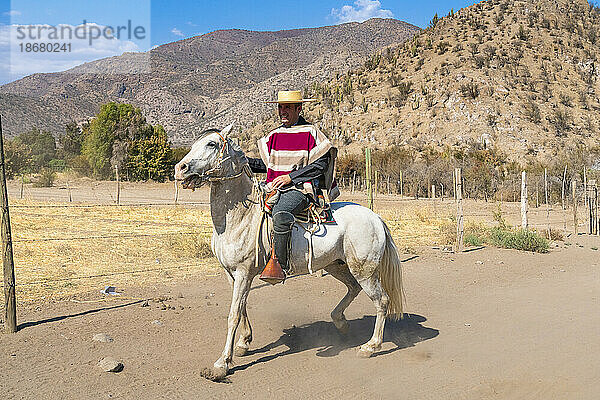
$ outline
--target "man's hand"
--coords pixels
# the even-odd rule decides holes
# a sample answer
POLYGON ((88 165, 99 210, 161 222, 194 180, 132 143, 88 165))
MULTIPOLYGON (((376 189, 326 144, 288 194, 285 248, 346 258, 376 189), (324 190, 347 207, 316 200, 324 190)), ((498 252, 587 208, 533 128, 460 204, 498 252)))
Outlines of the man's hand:
POLYGON ((273 180, 272 183, 273 190, 276 190, 282 187, 291 183, 292 183, 292 181, 289 175, 281 175, 273 180))

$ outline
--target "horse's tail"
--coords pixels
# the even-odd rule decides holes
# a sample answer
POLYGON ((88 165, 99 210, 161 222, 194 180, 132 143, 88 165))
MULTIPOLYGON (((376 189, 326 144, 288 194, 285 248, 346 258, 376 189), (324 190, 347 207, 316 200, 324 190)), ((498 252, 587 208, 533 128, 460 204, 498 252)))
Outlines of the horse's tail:
POLYGON ((389 229, 383 220, 382 222, 384 226, 386 238, 384 253, 380 265, 380 278, 383 288, 389 297, 388 316, 392 316, 396 319, 403 317, 403 313, 404 291, 402 283, 402 267, 398 252, 389 229))

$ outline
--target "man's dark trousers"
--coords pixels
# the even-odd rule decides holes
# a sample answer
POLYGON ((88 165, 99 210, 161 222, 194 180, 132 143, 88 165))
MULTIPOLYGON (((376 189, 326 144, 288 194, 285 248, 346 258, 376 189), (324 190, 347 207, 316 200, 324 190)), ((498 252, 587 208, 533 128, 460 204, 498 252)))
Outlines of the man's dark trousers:
POLYGON ((289 271, 288 258, 288 250, 292 227, 296 218, 293 217, 308 207, 309 201, 306 195, 297 190, 291 189, 280 193, 279 199, 272 209, 273 221, 274 227, 273 244, 275 255, 281 266, 286 272, 289 271))

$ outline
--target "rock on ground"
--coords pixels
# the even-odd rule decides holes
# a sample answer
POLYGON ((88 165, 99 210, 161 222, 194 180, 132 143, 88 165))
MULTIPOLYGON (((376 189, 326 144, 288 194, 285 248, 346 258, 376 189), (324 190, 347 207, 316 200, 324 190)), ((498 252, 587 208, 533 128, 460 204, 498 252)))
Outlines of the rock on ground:
POLYGON ((106 334, 102 333, 97 333, 99 334, 94 335, 92 339, 94 341, 105 343, 108 343, 113 342, 113 338, 106 334))
POLYGON ((98 365, 103 371, 108 372, 119 372, 123 370, 124 366, 122 363, 111 357, 105 357, 98 362, 98 365))

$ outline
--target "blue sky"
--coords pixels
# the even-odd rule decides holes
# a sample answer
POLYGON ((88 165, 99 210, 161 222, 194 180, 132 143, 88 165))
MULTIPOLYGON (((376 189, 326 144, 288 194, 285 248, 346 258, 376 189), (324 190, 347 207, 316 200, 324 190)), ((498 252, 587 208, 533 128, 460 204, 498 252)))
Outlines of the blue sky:
MULTIPOLYGON (((210 0, 200 1, 183 1, 176 4, 185 4, 186 13, 181 12, 182 6, 173 7, 173 2, 162 0, 152 1, 152 16, 153 40, 154 44, 167 42, 177 38, 177 34, 171 32, 174 27, 187 37, 220 29, 235 28, 254 30, 277 30, 332 25, 340 22, 333 9, 339 11, 345 6, 350 6, 359 11, 366 8, 367 4, 357 5, 355 0, 340 0, 328 1, 318 0, 274 1, 241 0, 219 1, 210 0)), ((456 10, 475 3, 475 0, 422 0, 418 1, 394 0, 379 0, 379 10, 389 10, 393 17, 421 27, 426 27, 434 14, 446 15, 452 7, 456 10)))
MULTIPOLYGON (((218 1, 212 0, 195 1, 191 0, 172 1, 160 0, 114 0, 78 1, 56 0, 51 1, 19 0, 0 0, 0 55, 2 63, 0 67, 0 85, 31 73, 64 70, 87 61, 119 54, 125 51, 147 51, 150 47, 221 29, 276 30, 323 26, 352 21, 360 21, 373 17, 392 17, 424 28, 436 12, 441 16, 447 14, 451 8, 456 10, 472 4, 474 0, 426 0, 416 1, 394 0, 305 0, 301 1, 241 0, 218 1), (16 39, 16 26, 43 25, 59 26, 64 23, 74 28, 83 24, 83 20, 100 28, 123 26, 123 34, 116 40, 97 40, 91 45, 84 43, 74 43, 71 51, 54 54, 26 53, 20 47, 27 43, 16 39), (126 36, 125 26, 129 20, 133 27, 140 26, 144 33, 143 38, 139 40, 126 36)), ((49 41, 44 36, 34 38, 40 42, 49 41)))

